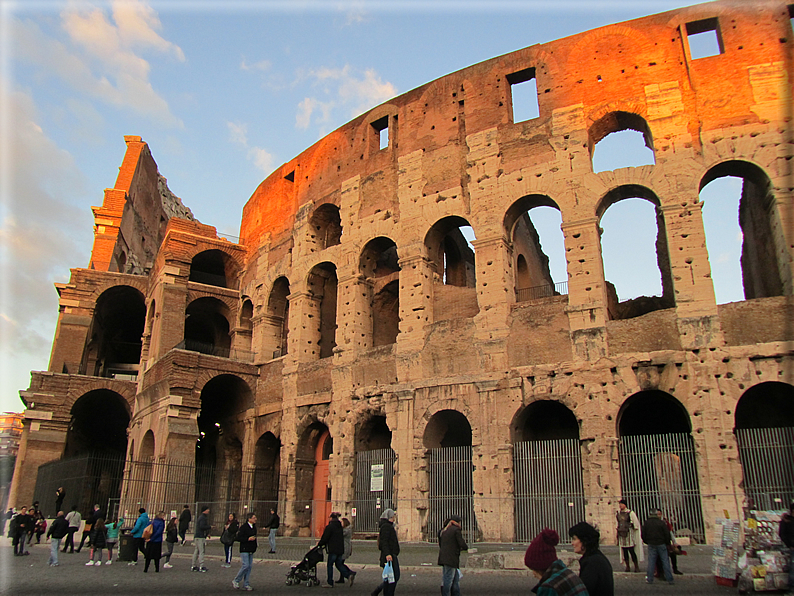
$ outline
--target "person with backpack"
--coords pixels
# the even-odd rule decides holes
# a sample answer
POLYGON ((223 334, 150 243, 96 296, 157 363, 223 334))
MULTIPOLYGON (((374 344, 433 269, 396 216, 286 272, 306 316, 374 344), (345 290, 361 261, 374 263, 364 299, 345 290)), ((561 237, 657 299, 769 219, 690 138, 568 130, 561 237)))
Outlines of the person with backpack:
POLYGON ((155 517, 147 528, 144 534, 146 543, 144 573, 148 572, 150 562, 154 560, 155 572, 159 572, 159 561, 161 557, 163 537, 165 526, 165 513, 162 510, 155 515, 155 517))
POLYGON ((144 530, 149 526, 150 522, 146 509, 142 507, 139 510, 139 515, 131 532, 131 535, 135 543, 135 549, 133 555, 133 560, 127 564, 129 565, 137 565, 139 552, 145 556, 146 541, 143 537, 144 530))
POLYGON ((233 547, 239 527, 239 523, 235 513, 229 513, 228 518, 220 538, 221 543, 224 545, 225 557, 225 561, 221 566, 227 568, 231 567, 231 563, 233 547))

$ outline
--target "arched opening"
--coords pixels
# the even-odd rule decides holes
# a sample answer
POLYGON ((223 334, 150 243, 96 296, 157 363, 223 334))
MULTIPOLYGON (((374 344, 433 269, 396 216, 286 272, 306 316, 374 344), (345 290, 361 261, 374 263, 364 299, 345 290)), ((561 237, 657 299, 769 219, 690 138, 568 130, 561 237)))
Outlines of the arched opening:
POLYGON ((700 199, 703 204, 703 220, 717 304, 740 300, 784 295, 786 287, 791 285, 786 244, 771 182, 765 172, 753 163, 735 160, 721 163, 709 170, 700 183, 700 199))
POLYGON ((342 227, 339 207, 335 205, 326 203, 317 208, 312 215, 309 221, 310 228, 308 242, 310 253, 341 244, 342 227))
POLYGON ((63 457, 68 458, 84 455, 99 454, 123 458, 127 449, 127 431, 130 420, 129 406, 124 398, 117 393, 106 389, 96 389, 88 392, 76 400, 70 411, 71 419, 67 433, 63 457))
POLYGON ((309 424, 299 435, 294 467, 295 471, 295 489, 296 499, 294 505, 295 524, 300 528, 308 528, 311 536, 320 537, 331 511, 331 487, 329 483, 329 461, 333 446, 333 440, 325 424, 315 420, 309 424))
POLYGON ((325 262, 317 265, 311 270, 308 280, 308 287, 311 297, 309 308, 310 320, 315 320, 314 337, 307 348, 316 357, 322 359, 333 355, 333 350, 336 346, 336 327, 338 283, 335 264, 325 262))
POLYGON ((222 301, 211 297, 204 297, 193 301, 188 306, 186 311, 184 348, 188 350, 228 358, 230 354, 231 341, 229 319, 229 309, 222 301))
POLYGON ((353 506, 357 508, 356 532, 378 532, 380 514, 387 508, 397 508, 393 496, 393 485, 394 465, 396 457, 391 445, 392 430, 388 427, 385 415, 372 415, 361 423, 356 429, 355 442, 356 458, 355 497, 353 506))
POLYGON ((371 346, 375 347, 395 343, 399 330, 399 275, 400 269, 396 244, 388 238, 378 237, 368 242, 362 251, 359 262, 359 270, 364 279, 366 292, 369 296, 369 301, 372 335, 371 346))
POLYGON ((794 419, 794 386, 781 382, 764 382, 749 388, 738 401, 735 410, 735 432, 743 474, 743 486, 749 508, 765 510, 784 509, 789 503, 794 502, 794 419))
POLYGON ((142 461, 148 461, 150 462, 154 460, 155 450, 155 438, 152 430, 148 430, 145 434, 141 442, 140 452, 138 457, 142 461))
MULTIPOLYGON (((242 470, 242 461, 243 455, 241 438, 245 437, 245 428, 240 419, 242 413, 253 407, 254 403, 252 391, 246 382, 234 375, 224 374, 215 377, 206 383, 201 392, 201 408, 198 418, 199 437, 196 443, 196 486, 195 490, 196 500, 200 502, 215 502, 222 501, 239 502, 241 498, 242 470)), ((222 519, 224 512, 213 512, 213 519, 222 519)))
POLYGON ((253 479, 251 484, 252 494, 249 500, 253 503, 252 510, 264 514, 272 508, 278 510, 278 500, 280 465, 280 451, 281 445, 280 441, 273 433, 268 431, 259 437, 254 449, 254 462, 253 479))
POLYGON ((619 412, 617 424, 619 439, 618 447, 623 497, 631 502, 640 519, 645 519, 653 508, 660 507, 673 525, 677 536, 688 536, 701 543, 705 540, 696 458, 689 416, 682 404, 670 394, 657 390, 647 390, 634 394, 625 401, 619 412))
POLYGON ((213 249, 201 252, 194 256, 191 262, 189 281, 224 288, 236 288, 236 266, 232 257, 221 250, 213 249))
POLYGON ((508 209, 504 219, 505 231, 511 239, 515 264, 515 293, 517 302, 567 293, 567 266, 565 258, 564 238, 561 229, 561 216, 559 208, 553 200, 543 195, 528 195, 518 200, 508 209))
POLYGON ((268 299, 264 322, 265 326, 264 345, 265 354, 272 355, 272 358, 278 358, 288 353, 289 315, 289 306, 290 284, 286 277, 280 277, 275 280, 268 299))
POLYGON ((145 300, 140 291, 129 286, 117 286, 107 290, 101 294, 97 301, 89 333, 89 341, 84 351, 80 374, 132 380, 136 380, 141 356, 142 342, 146 313, 145 300))
POLYGON ((476 540, 476 522, 473 498, 472 429, 466 416, 455 410, 441 410, 433 415, 428 422, 423 435, 423 442, 429 456, 428 466, 429 478, 429 508, 426 527, 423 529, 427 540, 434 537, 443 526, 443 522, 454 514, 462 517, 462 529, 466 540, 472 542, 476 540))
POLYGON ((554 529, 562 536, 571 526, 586 518, 578 421, 572 411, 558 401, 543 400, 534 402, 517 414, 511 427, 514 443, 514 480, 516 541, 531 541, 545 526, 554 529))
POLYGON ((473 317, 479 312, 476 291, 475 252, 471 243, 475 238, 470 225, 465 219, 457 216, 450 216, 440 220, 430 229, 425 238, 425 245, 433 277, 434 320, 439 321, 444 319, 473 317))
POLYGON ((625 185, 612 190, 602 200, 597 211, 601 228, 601 250, 607 294, 609 318, 613 320, 634 318, 660 309, 673 308, 675 304, 671 269, 664 217, 657 197, 646 188, 633 185, 625 185))
POLYGON ((638 115, 627 112, 617 111, 605 115, 591 126, 589 132, 590 151, 592 158, 592 168, 595 173, 613 170, 620 168, 655 164, 655 158, 653 140, 650 129, 645 119, 638 115))

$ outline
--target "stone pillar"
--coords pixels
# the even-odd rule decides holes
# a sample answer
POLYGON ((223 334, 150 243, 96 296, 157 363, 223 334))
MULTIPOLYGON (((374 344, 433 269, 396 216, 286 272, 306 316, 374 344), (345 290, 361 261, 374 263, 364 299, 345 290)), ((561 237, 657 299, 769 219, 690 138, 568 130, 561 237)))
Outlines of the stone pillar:
POLYGON ((289 297, 290 307, 289 336, 288 340, 290 353, 296 363, 312 362, 319 359, 319 341, 321 336, 320 327, 320 300, 316 299, 312 293, 304 289, 292 293, 289 297))
POLYGON ((427 327, 433 323, 433 274, 431 264, 424 254, 424 249, 422 245, 415 244, 408 247, 403 251, 406 255, 398 261, 401 268, 399 282, 399 310, 400 320, 396 346, 397 362, 396 360, 397 376, 400 382, 407 382, 421 377, 420 354, 424 346, 427 327))
POLYGON ((605 327, 608 318, 606 285, 600 248, 600 231, 597 218, 588 219, 562 224, 562 229, 564 234, 568 277, 569 304, 565 311, 568 315, 575 357, 580 360, 596 360, 607 355, 607 345, 605 327))
POLYGON ((421 526, 426 518, 428 505, 427 496, 427 472, 425 459, 420 437, 414 437, 414 426, 415 404, 413 391, 401 391, 387 402, 386 410, 387 424, 392 431, 392 439, 391 444, 396 456, 393 484, 394 490, 394 499, 399 518, 398 532, 400 540, 421 540, 421 526))
POLYGON ((487 352, 491 362, 487 368, 491 370, 502 370, 507 367, 504 344, 509 333, 509 318, 511 305, 514 301, 514 288, 512 268, 512 251, 508 240, 501 234, 497 236, 472 241, 476 254, 476 264, 477 295, 479 312, 475 318, 476 326, 476 336, 482 343, 483 349, 487 352))
POLYGON ((342 355, 342 361, 350 361, 358 353, 366 350, 373 346, 372 305, 372 283, 361 275, 355 274, 338 280, 338 302, 337 353, 342 355))

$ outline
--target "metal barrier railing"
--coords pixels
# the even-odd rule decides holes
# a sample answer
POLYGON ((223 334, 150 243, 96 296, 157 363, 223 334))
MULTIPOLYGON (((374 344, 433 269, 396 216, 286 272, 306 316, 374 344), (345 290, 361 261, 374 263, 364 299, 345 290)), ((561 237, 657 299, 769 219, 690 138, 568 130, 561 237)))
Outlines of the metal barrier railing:
POLYGON ((523 302, 543 298, 568 294, 568 281, 556 283, 552 285, 548 284, 525 288, 518 288, 515 290, 517 302, 523 302))

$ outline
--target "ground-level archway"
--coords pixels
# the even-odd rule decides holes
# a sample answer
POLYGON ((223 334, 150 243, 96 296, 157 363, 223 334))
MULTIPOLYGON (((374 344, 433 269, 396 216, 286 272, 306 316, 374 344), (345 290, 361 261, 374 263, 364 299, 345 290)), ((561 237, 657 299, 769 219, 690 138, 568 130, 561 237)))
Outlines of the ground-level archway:
POLYGON ((434 539, 446 520, 452 515, 459 515, 462 519, 462 527, 465 539, 472 543, 476 538, 476 523, 473 496, 472 429, 465 415, 455 410, 447 409, 435 413, 428 422, 423 435, 424 445, 428 451, 429 491, 429 509, 424 533, 427 539, 434 539))
POLYGON ((517 414, 511 427, 513 443, 515 524, 516 541, 529 542, 545 527, 554 529, 563 537, 571 526, 585 518, 585 504, 578 422, 573 412, 560 402, 551 400, 535 401, 517 414))
POLYGON ((689 416, 682 404, 670 394, 657 390, 646 390, 632 395, 624 403, 618 415, 618 448, 622 494, 641 519, 645 519, 653 508, 661 507, 665 516, 673 525, 677 536, 688 536, 701 543, 705 541, 705 534, 695 451, 689 416))
POLYGON ((391 432, 383 415, 373 415, 366 419, 357 427, 355 440, 356 456, 355 492, 353 508, 356 507, 355 532, 378 532, 380 514, 387 508, 395 509, 393 480, 396 455, 391 446, 391 432))
POLYGON ((794 499, 794 387, 788 383, 778 382, 764 382, 749 388, 738 401, 735 411, 735 430, 743 476, 743 486, 748 505, 753 508, 768 510, 786 508, 794 499))

